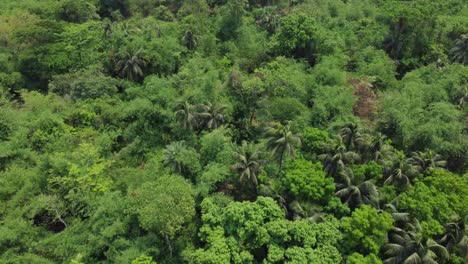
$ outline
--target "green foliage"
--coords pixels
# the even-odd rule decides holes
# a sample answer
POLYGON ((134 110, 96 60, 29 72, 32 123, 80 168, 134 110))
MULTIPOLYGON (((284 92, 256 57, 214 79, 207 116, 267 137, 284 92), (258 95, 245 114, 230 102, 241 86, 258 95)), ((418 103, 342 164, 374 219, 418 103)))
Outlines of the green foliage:
POLYGON ((344 233, 343 246, 348 252, 358 252, 362 254, 378 254, 380 247, 384 245, 387 232, 392 228, 393 220, 392 216, 386 212, 380 213, 375 209, 367 205, 363 205, 352 213, 351 217, 342 218, 342 228, 344 233))
POLYGON ((333 194, 335 189, 333 182, 333 178, 327 177, 323 171, 321 164, 315 164, 304 159, 297 159, 289 163, 285 168, 284 177, 282 178, 284 187, 295 198, 300 200, 323 203, 329 200, 333 194))
POLYGON ((235 32, 231 33, 237 36, 235 42, 226 42, 224 48, 227 52, 225 56, 231 60, 233 64, 239 64, 240 68, 248 71, 252 71, 268 58, 269 49, 267 35, 263 32, 258 30, 253 19, 243 18, 242 24, 235 32))
POLYGON ((218 33, 219 37, 224 40, 235 39, 238 35, 238 28, 242 25, 243 19, 242 19, 245 12, 245 8, 248 4, 246 0, 227 0, 226 4, 223 8, 221 12, 222 16, 221 16, 219 24, 220 24, 220 29, 218 33))
POLYGON ((392 87, 396 84, 395 73, 396 68, 393 61, 382 50, 378 50, 372 47, 367 47, 367 48, 360 50, 354 54, 351 64, 357 74, 361 75, 368 76, 374 79, 373 84, 378 88, 383 89, 392 87))
POLYGON ((141 81, 146 76, 153 73, 162 74, 164 75, 173 73, 179 64, 180 55, 183 49, 180 43, 177 25, 157 20, 152 17, 149 17, 130 23, 126 21, 114 24, 110 26, 109 33, 111 52, 109 54, 109 60, 106 64, 110 71, 129 77, 132 76, 133 80, 141 81), (136 64, 141 70, 141 74, 138 68, 130 68, 130 66, 134 67, 136 64))
POLYGON ((325 145, 329 143, 330 139, 327 133, 326 132, 316 128, 312 127, 308 127, 302 132, 303 144, 302 148, 305 153, 309 154, 320 154, 325 152, 325 145))
POLYGON ((399 72, 405 72, 424 63, 428 63, 435 62, 439 54, 437 46, 443 44, 436 42, 433 36, 437 33, 434 32, 435 22, 433 18, 438 16, 442 17, 447 14, 456 14, 459 8, 457 1, 435 2, 421 0, 415 5, 408 6, 402 5, 396 1, 387 1, 383 7, 385 14, 385 23, 388 24, 390 32, 385 41, 386 50, 393 59, 398 59, 400 63, 399 68, 399 72), (449 10, 454 6, 454 10, 449 10))
POLYGON ((371 161, 367 163, 366 164, 353 166, 352 169, 354 176, 362 180, 368 180, 372 179, 374 180, 378 180, 382 178, 383 168, 383 167, 376 162, 375 161, 371 161))
POLYGON ((197 188, 200 195, 204 197, 208 196, 208 194, 216 190, 216 188, 219 184, 228 179, 230 175, 228 167, 222 164, 216 163, 211 163, 205 167, 203 172, 199 178, 197 184, 197 188))
POLYGON ((66 21, 76 23, 82 23, 86 21, 91 19, 98 18, 98 16, 96 13, 96 8, 92 2, 94 1, 82 0, 75 1, 71 0, 66 0, 61 2, 60 8, 58 12, 58 17, 66 21))
POLYGON ((269 96, 274 97, 289 97, 296 98, 303 102, 307 93, 308 82, 311 81, 305 69, 307 65, 284 57, 279 57, 269 63, 264 67, 257 70, 263 82, 259 84, 263 87, 260 90, 264 89, 269 96), (290 77, 294 75, 294 79, 290 77))
POLYGON ((62 193, 67 193, 74 189, 83 190, 89 190, 95 192, 104 192, 110 189, 113 183, 111 178, 107 171, 112 162, 112 161, 104 159, 100 153, 100 149, 94 145, 87 143, 81 143, 72 153, 57 153, 54 155, 50 155, 47 166, 49 166, 48 171, 49 176, 48 180, 53 189, 57 188, 57 192, 62 193))
POLYGON ((83 68, 93 64, 100 64, 99 60, 103 59, 102 47, 103 49, 103 42, 100 38, 102 35, 102 28, 100 23, 92 21, 77 25, 65 25, 59 22, 45 21, 40 21, 29 28, 16 30, 16 41, 23 44, 19 58, 19 71, 21 72, 32 81, 35 81, 42 85, 48 81, 52 75, 64 73, 70 70, 75 70, 83 68))
POLYGON ((40 151, 46 151, 49 149, 53 149, 58 147, 61 143, 65 143, 71 134, 71 128, 65 124, 61 118, 54 116, 40 116, 35 123, 30 124, 28 136, 30 137, 30 143, 33 150, 40 151))
POLYGON ((468 14, 464 0, 385 0, 273 1, 233 0, 0 0, 0 263, 288 263, 465 263, 467 240, 463 219, 468 213, 467 173, 468 159, 467 121, 468 83, 467 50, 468 14))
POLYGON ((33 47, 26 46, 18 56, 18 70, 24 77, 29 79, 28 85, 35 88, 37 87, 43 89, 47 81, 53 74, 62 73, 67 69, 66 65, 68 62, 62 49, 53 43, 59 41, 59 36, 64 30, 64 26, 62 23, 49 21, 39 21, 32 25, 26 28, 20 28, 15 33, 14 41, 17 43, 24 43, 33 47), (38 59, 41 57, 45 59, 38 59))
POLYGON ((254 251, 266 246, 268 253, 264 250, 255 254, 268 262, 284 261, 290 263, 298 263, 302 261, 319 261, 323 263, 334 263, 342 259, 335 246, 339 238, 338 221, 331 219, 325 223, 314 224, 303 221, 290 222, 282 219, 284 214, 275 202, 270 198, 259 197, 256 202, 229 202, 226 207, 212 198, 206 198, 202 203, 202 219, 204 224, 200 230, 200 237, 207 243, 205 249, 185 252, 186 260, 190 263, 228 263, 232 261, 236 263, 254 262, 254 251))
POLYGON ((164 18, 164 15, 169 16, 172 18, 172 16, 166 6, 160 5, 160 2, 155 0, 137 0, 133 1, 129 1, 129 10, 132 14, 137 15, 141 15, 145 16, 154 15, 159 17, 164 18))
POLYGON ((330 123, 342 123, 353 119, 353 106, 355 103, 356 98, 354 94, 354 89, 346 83, 346 73, 340 69, 342 63, 340 57, 328 57, 319 64, 315 66, 314 73, 315 82, 318 83, 313 87, 312 87, 309 93, 312 106, 312 125, 324 128, 330 126, 330 123))
POLYGON ((431 171, 430 175, 419 181, 411 188, 406 192, 401 195, 399 202, 401 208, 410 212, 421 221, 421 225, 426 236, 431 236, 443 233, 443 223, 445 223, 454 215, 464 215, 468 212, 467 203, 467 188, 468 184, 466 175, 461 176, 439 169, 431 171))
POLYGON ((145 256, 141 256, 137 258, 132 261, 131 264, 157 264, 157 262, 153 261, 152 257, 145 256))
MULTIPOLYGON (((444 63, 448 58, 454 59, 458 58, 463 60, 463 56, 461 57, 456 56, 457 52, 453 52, 458 49, 452 50, 457 47, 457 38, 462 39, 462 35, 468 28, 468 22, 464 16, 460 14, 456 15, 442 15, 437 18, 435 25, 435 31, 439 38, 436 44, 431 48, 433 53, 436 53, 439 57, 444 59, 444 63), (447 49, 449 52, 447 53, 447 49), (447 59, 448 54, 449 56, 447 59)), ((463 53, 458 53, 458 54, 463 55, 463 53)), ((464 61, 458 60, 462 63, 464 61)))
POLYGON ((340 198, 336 197, 332 197, 324 208, 324 211, 328 213, 332 214, 339 218, 341 218, 350 214, 351 210, 346 203, 342 203, 340 198))
POLYGON ((382 262, 375 254, 371 254, 366 256, 364 256, 358 253, 354 253, 347 258, 347 263, 352 264, 382 264, 382 262))
POLYGON ((209 133, 203 135, 200 139, 200 143, 201 145, 200 150, 200 154, 203 164, 207 164, 211 162, 218 162, 226 165, 231 163, 232 154, 233 148, 231 143, 231 139, 229 135, 229 131, 221 128, 222 129, 216 129, 209 133))
POLYGON ((281 21, 279 31, 275 36, 275 47, 279 54, 293 56, 299 58, 304 58, 313 64, 318 59, 316 55, 327 55, 339 49, 342 44, 339 40, 334 38, 325 28, 321 27, 319 23, 311 17, 300 13, 286 16, 281 21))
POLYGON ((452 157, 453 163, 448 165, 457 168, 463 168, 466 163, 455 157, 466 149, 467 145, 463 132, 462 109, 456 106, 456 98, 462 97, 454 95, 462 93, 460 87, 466 86, 466 70, 454 65, 441 70, 432 65, 417 70, 409 74, 404 78, 402 87, 398 90, 394 89, 383 94, 381 105, 382 112, 379 118, 382 129, 394 138, 394 142, 399 145, 411 150, 422 150, 422 146, 448 157, 452 157), (413 115, 406 115, 409 111, 413 115))
POLYGON ((91 69, 88 70, 60 75, 55 75, 49 85, 49 90, 59 95, 64 96, 68 95, 74 100, 84 99, 109 98, 116 95, 118 82, 114 79, 106 76, 101 73, 91 69))
POLYGON ((190 221, 195 216, 194 200, 192 196, 191 185, 185 180, 179 176, 173 175, 166 175, 158 178, 153 182, 148 182, 144 184, 136 192, 138 218, 141 226, 146 230, 168 236, 172 238, 182 227, 182 225, 190 221))
POLYGON ((3 46, 9 46, 13 44, 15 31, 22 29, 27 26, 38 22, 40 18, 36 15, 31 13, 26 10, 16 10, 16 12, 9 14, 2 15, 0 19, 0 28, 1 42, 3 46))
POLYGON ((270 100, 266 100, 259 103, 262 108, 259 112, 258 116, 260 120, 274 120, 279 122, 284 123, 288 121, 293 121, 297 124, 303 126, 308 123, 309 119, 308 113, 308 109, 300 102, 297 99, 288 97, 281 97, 270 100))

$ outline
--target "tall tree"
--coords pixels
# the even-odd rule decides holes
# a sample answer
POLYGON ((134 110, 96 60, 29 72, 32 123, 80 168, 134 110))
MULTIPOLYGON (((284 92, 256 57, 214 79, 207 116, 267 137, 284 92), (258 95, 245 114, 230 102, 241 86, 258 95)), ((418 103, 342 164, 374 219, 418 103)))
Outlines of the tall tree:
POLYGON ((256 186, 258 185, 257 175, 261 172, 261 166, 266 162, 260 158, 260 153, 258 147, 254 144, 243 141, 241 146, 234 152, 234 158, 236 162, 235 164, 231 166, 231 169, 237 173, 238 173, 240 182, 244 182, 248 180, 256 186))
POLYGON ((319 156, 322 161, 324 165, 324 170, 326 171, 327 175, 332 177, 336 177, 340 171, 344 169, 346 163, 352 162, 360 159, 359 155, 352 151, 348 151, 345 145, 341 136, 338 136, 335 142, 326 146, 328 152, 319 156))
POLYGON ((177 141, 167 145, 163 152, 164 152, 163 161, 163 165, 170 168, 173 172, 180 174, 182 173, 183 167, 182 161, 179 159, 178 154, 182 152, 186 149, 186 146, 184 141, 177 141))
POLYGON ((222 16, 220 23, 220 29, 218 33, 218 37, 223 40, 229 40, 236 39, 239 34, 238 30, 242 25, 243 17, 245 13, 245 9, 248 5, 247 0, 227 0, 227 3, 223 7, 221 12, 222 16))
POLYGON ((260 27, 266 30, 269 34, 273 34, 279 26, 281 17, 279 13, 279 8, 275 6, 268 6, 261 9, 256 22, 260 27))
POLYGON ((275 40, 275 47, 278 53, 287 56, 293 56, 297 58, 304 58, 312 65, 314 65, 317 57, 337 48, 341 43, 331 38, 331 34, 322 26, 311 16, 301 12, 297 13, 292 12, 281 19, 279 29, 274 36, 275 40), (330 42, 335 45, 330 46, 330 42))
POLYGON ((168 145, 167 145, 163 152, 163 157, 162 161, 164 166, 170 169, 170 171, 177 174, 190 176, 198 172, 200 168, 199 160, 199 156, 197 152, 193 148, 189 148, 185 142, 186 141, 175 141, 168 145))
POLYGON ((146 182, 142 187, 135 191, 137 205, 136 209, 141 227, 149 231, 163 236, 167 244, 170 256, 172 256, 174 250, 171 241, 182 228, 184 224, 190 222, 195 215, 195 202, 193 196, 192 188, 191 184, 180 176, 172 175, 166 175, 158 178, 152 182, 146 182))
POLYGON ((378 132, 373 136, 371 140, 370 149, 372 153, 373 157, 373 159, 377 161, 385 157, 385 142, 387 139, 386 135, 385 135, 380 132, 378 132))
POLYGON ((362 254, 371 254, 369 253, 377 254, 381 246, 385 244, 387 232, 392 228, 393 219, 390 214, 385 212, 381 213, 371 206, 364 205, 354 211, 350 217, 346 217, 342 219, 342 227, 344 235, 343 246, 349 253, 358 252, 362 254))
POLYGON ((191 264, 213 263, 341 263, 342 258, 336 247, 341 237, 338 220, 331 218, 322 223, 315 223, 304 220, 290 221, 284 219, 284 212, 272 198, 266 197, 259 197, 253 202, 248 201, 238 202, 227 201, 218 197, 208 197, 201 202, 202 224, 199 234, 203 244, 203 248, 195 249, 189 247, 185 253, 186 261, 191 264))
POLYGON ((415 171, 411 163, 411 160, 406 157, 403 152, 398 152, 396 159, 392 163, 390 167, 385 168, 384 172, 386 176, 385 184, 392 184, 401 187, 406 187, 411 185, 411 181, 414 176, 415 171))
POLYGON ((449 251, 453 251, 457 246, 463 250, 464 246, 466 251, 461 253, 466 256, 468 252, 466 250, 466 244, 468 241, 466 238, 466 226, 462 218, 456 215, 452 217, 451 221, 444 225, 444 232, 438 241, 442 245, 448 249, 449 251))
POLYGON ((185 47, 190 50, 193 50, 198 46, 199 36, 195 34, 192 30, 186 30, 182 38, 182 42, 185 47))
POLYGON ((379 194, 377 188, 371 180, 361 179, 353 174, 352 169, 346 168, 340 172, 340 176, 341 180, 335 185, 337 190, 336 195, 339 197, 352 208, 356 208, 364 204, 372 205, 377 206, 378 202, 378 198, 379 194))
POLYGON ((205 127, 208 129, 215 129, 225 122, 224 116, 223 113, 227 106, 225 105, 214 105, 210 103, 200 105, 200 111, 198 114, 201 120, 200 121, 200 127, 205 127))
POLYGON ((463 110, 468 102, 468 86, 464 85, 466 86, 461 86, 460 88, 452 98, 452 102, 456 102, 454 103, 457 104, 459 108, 463 110))
POLYGON ((468 62, 468 34, 464 34, 460 36, 460 38, 455 41, 455 45, 454 46, 450 51, 452 58, 453 61, 461 63, 467 66, 468 62))
POLYGON ((413 225, 414 219, 411 215, 410 213, 404 212, 399 211, 395 204, 394 205, 395 200, 394 199, 391 203, 383 205, 383 209, 379 211, 384 211, 388 213, 393 217, 394 221, 394 227, 403 228, 405 228, 410 225, 413 225))
POLYGON ((466 187, 468 183, 468 177, 457 175, 441 169, 434 169, 416 181, 414 185, 398 196, 398 206, 400 210, 404 210, 410 213, 420 221, 422 229, 427 236, 438 235, 442 234, 444 230, 443 226, 447 223, 453 221, 451 216, 458 215, 462 216, 467 214, 468 210, 468 188, 466 187))
POLYGON ((447 249, 431 239, 425 239, 421 234, 419 226, 417 225, 410 230, 406 231, 402 229, 395 228, 389 232, 389 243, 383 246, 384 264, 411 263, 431 264, 444 263, 450 258, 449 253, 447 249))
POLYGON ((341 130, 341 137, 342 137, 345 144, 347 150, 355 149, 353 150, 355 150, 359 148, 363 143, 363 137, 361 133, 360 129, 357 124, 353 123, 347 123, 341 130))
POLYGON ((120 59, 118 61, 116 65, 116 70, 120 76, 125 77, 130 80, 137 81, 144 77, 144 68, 147 63, 143 56, 143 50, 141 49, 135 50, 137 51, 127 50, 119 55, 120 59))
POLYGON ((332 177, 327 177, 320 163, 312 163, 311 161, 301 158, 297 159, 287 163, 284 170, 284 174, 281 183, 284 189, 284 192, 288 194, 288 198, 296 199, 302 202, 309 202, 319 204, 326 204, 333 196, 335 188, 332 177))
POLYGON ((416 170, 422 173, 428 170, 445 167, 447 163, 442 157, 442 156, 430 150, 429 150, 425 152, 416 151, 418 152, 413 152, 411 155, 410 161, 416 170))
POLYGON ((267 128, 266 133, 267 139, 267 148, 271 151, 271 155, 277 160, 280 173, 282 169, 283 162, 285 155, 288 155, 295 159, 295 148, 299 148, 301 145, 301 140, 300 136, 293 133, 290 127, 290 123, 284 125, 277 123, 273 123, 267 128))
POLYGON ((189 97, 189 98, 185 100, 181 100, 176 104, 175 109, 175 118, 184 129, 189 130, 193 129, 197 124, 198 115, 196 110, 196 106, 190 103, 191 97, 189 97))

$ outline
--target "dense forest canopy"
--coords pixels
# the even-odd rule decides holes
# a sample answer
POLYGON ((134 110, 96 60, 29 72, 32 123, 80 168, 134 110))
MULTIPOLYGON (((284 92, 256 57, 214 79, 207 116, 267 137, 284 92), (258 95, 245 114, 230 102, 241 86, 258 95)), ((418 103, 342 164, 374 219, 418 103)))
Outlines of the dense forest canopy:
POLYGON ((468 263, 468 47, 468 3, 462 0, 43 0, 0 0, 0 264, 90 263, 145 264, 166 263, 314 263, 329 264, 468 263))

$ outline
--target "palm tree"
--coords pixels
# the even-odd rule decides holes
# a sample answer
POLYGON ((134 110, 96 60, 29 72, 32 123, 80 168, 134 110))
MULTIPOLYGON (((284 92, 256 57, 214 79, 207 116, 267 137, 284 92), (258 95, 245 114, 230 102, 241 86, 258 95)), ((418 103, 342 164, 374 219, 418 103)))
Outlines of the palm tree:
POLYGON ((440 244, 445 246, 446 248, 451 249, 460 241, 462 240, 464 231, 464 224, 459 222, 460 221, 454 221, 448 223, 443 226, 445 230, 440 240, 439 241, 440 244))
POLYGON ((181 174, 182 174, 184 168, 183 164, 183 160, 180 159, 180 155, 178 155, 187 149, 187 147, 184 141, 178 141, 174 142, 170 143, 172 144, 167 145, 163 152, 163 166, 170 168, 170 170, 176 173, 181 174))
POLYGON ((296 200, 295 200, 289 204, 289 210, 292 214, 292 219, 294 220, 298 220, 305 219, 311 222, 317 223, 326 221, 324 212, 323 214, 323 209, 319 206, 315 204, 305 202, 301 203, 300 203, 296 200))
POLYGON ((261 9, 261 12, 256 23, 258 25, 265 30, 270 34, 276 33, 275 32, 278 27, 280 23, 280 18, 281 18, 278 12, 278 8, 273 6, 268 6, 261 9))
POLYGON ((356 149, 357 149, 362 145, 363 141, 363 137, 356 123, 347 123, 341 130, 341 137, 342 137, 345 144, 347 150, 351 150, 351 148, 356 149))
POLYGON ((448 260, 450 256, 447 249, 432 239, 425 240, 421 234, 420 231, 419 225, 415 225, 413 229, 406 231, 402 229, 396 228, 389 232, 389 243, 383 246, 384 264, 396 264, 403 263, 408 264, 412 263, 431 264, 443 263, 448 260))
POLYGON ((354 176, 353 172, 348 168, 344 168, 339 174, 341 181, 335 184, 338 191, 334 194, 341 198, 344 202, 348 204, 350 208, 357 208, 363 204, 367 204, 375 206, 379 205, 378 204, 378 198, 379 194, 377 188, 371 180, 360 179, 354 176))
POLYGON ((135 52, 128 50, 121 54, 121 59, 117 62, 116 66, 116 70, 120 76, 125 77, 130 80, 135 81, 139 79, 144 76, 143 70, 146 65, 146 62, 142 54, 142 49, 140 49, 135 52))
POLYGON ((456 215, 452 217, 451 221, 444 226, 444 232, 439 240, 438 240, 440 244, 444 246, 450 251, 454 250, 458 246, 461 250, 462 256, 468 256, 466 251, 468 244, 467 246, 468 241, 465 232, 465 224, 462 218, 456 215))
POLYGON ((111 37, 114 30, 113 29, 113 25, 112 21, 108 18, 104 18, 106 19, 103 19, 104 32, 104 36, 107 38, 109 38, 111 37))
POLYGON ((457 104, 459 108, 464 109, 465 105, 468 101, 468 86, 465 85, 461 87, 452 98, 452 101, 457 104))
POLYGON ((398 152, 396 159, 392 163, 390 167, 386 167, 383 173, 387 175, 384 184, 391 184, 400 186, 405 187, 411 185, 411 180, 414 175, 414 170, 410 159, 406 158, 402 152, 398 152))
POLYGON ((257 146, 252 143, 248 143, 245 141, 243 141, 241 146, 234 152, 234 158, 236 162, 235 164, 231 166, 231 170, 235 171, 239 176, 240 182, 244 182, 248 180, 256 186, 258 185, 257 175, 261 172, 261 166, 266 162, 260 158, 260 153, 257 146))
POLYGON ((411 157, 410 160, 415 169, 421 173, 426 171, 427 170, 431 170, 435 168, 442 168, 446 166, 447 162, 447 161, 443 160, 442 156, 433 152, 433 151, 430 150, 426 152, 420 152, 420 151, 411 153, 411 157))
POLYGON ((397 207, 392 203, 396 200, 394 200, 388 204, 383 205, 383 210, 379 211, 384 211, 390 214, 394 219, 394 226, 400 228, 405 228, 414 223, 410 222, 413 220, 410 214, 405 212, 402 212, 398 211, 397 207))
POLYGON ((319 156, 322 161, 324 165, 324 169, 328 176, 332 177, 336 177, 340 171, 344 169, 346 163, 355 161, 360 159, 358 154, 352 151, 348 151, 344 145, 342 137, 338 135, 337 141, 330 145, 326 145, 327 153, 319 156))
POLYGON ((179 123, 184 129, 191 129, 195 126, 197 125, 198 114, 197 114, 196 110, 196 106, 195 106, 190 103, 191 98, 190 96, 187 100, 179 101, 176 106, 175 109, 175 115, 176 119, 179 123))
POLYGON ((274 199, 282 208, 286 213, 288 211, 286 198, 284 195, 284 191, 280 182, 280 181, 274 179, 270 179, 267 183, 258 185, 258 195, 261 196, 270 197, 274 199))
POLYGON ((468 64, 468 34, 464 34, 460 36, 460 38, 455 41, 455 45, 454 46, 450 51, 452 58, 453 61, 458 62, 464 64, 468 64))
POLYGON ((468 235, 464 235, 462 239, 458 244, 459 251, 461 256, 462 256, 465 261, 465 263, 468 262, 468 235))
POLYGON ((386 135, 385 135, 380 132, 377 132, 372 138, 370 146, 370 149, 373 154, 373 159, 376 161, 380 160, 385 157, 384 156, 385 142, 387 139, 386 135))
POLYGON ((215 105, 215 106, 210 103, 209 103, 205 105, 200 105, 201 110, 198 114, 198 115, 201 119, 203 126, 209 129, 215 129, 225 122, 223 112, 226 108, 228 106, 224 105, 215 105))
POLYGON ((277 123, 273 123, 267 128, 266 133, 267 139, 267 147, 271 152, 272 156, 277 160, 279 168, 279 172, 282 172, 282 167, 283 161, 285 154, 295 158, 295 147, 299 148, 301 145, 301 140, 300 136, 293 133, 290 128, 290 123, 284 125, 277 123))
POLYGON ((125 37, 127 37, 131 35, 136 33, 140 33, 141 31, 141 29, 124 21, 125 22, 120 23, 120 25, 119 29, 125 37))
POLYGON ((191 50, 195 49, 198 45, 198 41, 199 37, 190 30, 186 30, 183 37, 182 38, 182 42, 184 46, 191 50))

